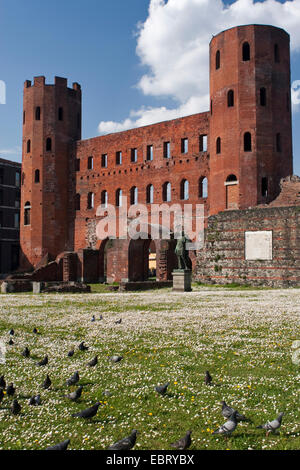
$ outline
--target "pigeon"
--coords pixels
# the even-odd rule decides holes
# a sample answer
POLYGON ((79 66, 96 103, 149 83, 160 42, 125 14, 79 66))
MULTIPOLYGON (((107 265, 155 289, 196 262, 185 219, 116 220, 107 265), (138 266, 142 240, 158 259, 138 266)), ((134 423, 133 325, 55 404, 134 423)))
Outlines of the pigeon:
POLYGON ((90 419, 94 417, 97 413, 98 409, 100 405, 100 402, 98 402, 93 406, 91 407, 76 413, 72 414, 72 417, 80 417, 86 419, 90 419))
POLYGON ((13 329, 11 329, 9 333, 10 336, 14 336, 15 333, 13 329))
POLYGON ((10 384, 9 384, 6 390, 8 396, 13 396, 15 393, 15 389, 13 385, 13 383, 12 383, 10 384))
POLYGON ((4 392, 3 388, 0 388, 0 403, 1 403, 4 397, 4 392))
MULTIPOLYGON (((231 407, 227 405, 225 401, 223 401, 221 402, 222 406, 222 415, 226 418, 230 418, 230 417, 236 410, 231 407)), ((247 418, 243 415, 242 415, 238 412, 237 411, 236 418, 237 422, 243 421, 247 421, 247 418)))
POLYGON ((38 334, 38 332, 37 328, 34 328, 33 331, 34 334, 38 334))
POLYGON ((80 386, 77 390, 65 396, 68 398, 73 401, 77 401, 81 396, 82 394, 83 386, 80 386))
POLYGON ((218 434, 231 435, 234 430, 236 429, 237 425, 237 418, 236 420, 237 411, 234 411, 234 412, 231 416, 228 421, 226 421, 224 425, 223 425, 219 428, 212 433, 214 434, 218 434))
POLYGON ((91 322, 95 322, 96 320, 95 316, 94 314, 91 320, 91 322))
POLYGON ((13 415, 18 415, 21 411, 21 407, 17 400, 15 399, 13 402, 11 409, 13 415))
POLYGON ((191 435, 192 431, 188 431, 185 436, 178 440, 178 441, 171 444, 171 447, 175 448, 179 450, 184 450, 189 448, 191 444, 191 435))
POLYGON ((26 358, 28 358, 30 356, 30 352, 27 346, 22 353, 22 356, 26 358))
POLYGON ((137 430, 133 430, 130 436, 129 436, 118 441, 109 447, 108 446, 108 450, 113 450, 122 451, 129 450, 133 448, 136 442, 137 432, 137 430))
POLYGON ((80 343, 79 347, 78 347, 80 351, 85 351, 89 349, 88 347, 84 345, 84 341, 81 343, 80 343))
POLYGON ((43 358, 45 359, 43 359, 36 364, 39 366, 44 366, 48 364, 49 360, 48 361, 48 357, 47 355, 43 358))
POLYGON ((92 360, 87 363, 87 364, 89 367, 93 367, 97 365, 98 361, 98 356, 95 356, 92 360))
POLYGON ((118 319, 120 320, 115 321, 115 324, 121 324, 122 323, 122 319, 118 319))
POLYGON ((43 384, 43 388, 46 389, 48 389, 51 385, 52 383, 50 378, 48 374, 43 384))
POLYGON ((99 320, 103 320, 103 315, 101 314, 99 318, 99 320))
POLYGON ((205 377, 204 382, 205 380, 205 385, 211 385, 212 381, 212 378, 209 372, 210 371, 206 371, 205 377))
POLYGON ((55 450, 60 450, 62 451, 67 450, 69 443, 70 445, 70 441, 69 439, 65 441, 53 446, 48 447, 46 450, 52 450, 57 451, 55 450))
POLYGON ((74 354, 74 348, 72 351, 71 349, 68 353, 68 357, 72 357, 74 354))
POLYGON ((74 385, 79 382, 80 379, 78 371, 76 371, 68 380, 67 378, 66 384, 67 386, 71 386, 74 385))
POLYGON ((123 358, 122 356, 115 355, 111 357, 110 356, 109 360, 114 363, 120 362, 123 358))
POLYGON ((266 431, 266 435, 268 436, 271 432, 275 432, 276 430, 280 428, 282 422, 282 418, 284 414, 284 412, 281 412, 278 416, 277 418, 272 421, 268 422, 263 425, 257 426, 257 429, 265 429, 266 431))
POLYGON ((4 378, 4 376, 3 374, 0 378, 0 388, 1 388, 5 389, 6 387, 6 382, 4 378))
POLYGON ((14 342, 11 338, 8 343, 10 346, 14 345, 14 342))
POLYGON ((35 395, 37 396, 32 396, 29 401, 29 405, 33 406, 37 406, 41 405, 41 399, 40 395, 35 395))
POLYGON ((166 394, 167 390, 168 387, 170 383, 169 382, 164 385, 159 385, 155 387, 156 392, 161 395, 164 396, 166 394))

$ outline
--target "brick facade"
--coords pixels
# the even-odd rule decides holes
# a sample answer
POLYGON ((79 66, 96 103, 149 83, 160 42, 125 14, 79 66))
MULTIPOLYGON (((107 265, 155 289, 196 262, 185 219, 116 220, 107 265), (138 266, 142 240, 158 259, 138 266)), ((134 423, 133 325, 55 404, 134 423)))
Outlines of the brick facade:
MULTIPOLYGON (((44 77, 36 77, 33 83, 25 81, 24 96, 21 241, 23 267, 34 268, 47 256, 50 262, 60 254, 63 258, 63 278, 97 281, 146 281, 150 240, 97 240, 95 228, 100 219, 96 214, 98 205, 109 203, 117 206, 118 195, 127 196, 129 207, 131 197, 151 209, 152 204, 200 204, 204 205, 206 225, 208 217, 228 209, 242 210, 262 204, 270 203, 280 193, 280 179, 293 173, 292 154, 289 35, 285 31, 271 26, 250 25, 233 28, 216 35, 210 43, 210 85, 211 109, 207 112, 81 141, 81 88, 77 83, 68 89, 66 80, 56 77, 54 85, 46 85, 44 77), (30 223, 26 212, 26 202, 30 213, 30 223)), ((170 280, 172 270, 176 265, 173 240, 155 240, 157 262, 156 279, 164 281, 170 280)), ((196 254, 192 253, 193 266, 196 267, 196 254)))

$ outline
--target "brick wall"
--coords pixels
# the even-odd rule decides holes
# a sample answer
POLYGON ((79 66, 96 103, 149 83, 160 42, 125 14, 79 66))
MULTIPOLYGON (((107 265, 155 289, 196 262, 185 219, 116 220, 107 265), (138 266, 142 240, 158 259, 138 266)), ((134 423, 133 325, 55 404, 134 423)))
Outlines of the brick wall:
POLYGON ((205 238, 205 248, 197 253, 196 279, 201 282, 223 284, 234 282, 242 284, 277 286, 295 286, 300 285, 300 205, 290 207, 259 208, 241 211, 229 211, 223 212, 209 218, 205 238), (245 259, 245 231, 272 231, 273 239, 273 260, 262 260, 250 261, 245 259))

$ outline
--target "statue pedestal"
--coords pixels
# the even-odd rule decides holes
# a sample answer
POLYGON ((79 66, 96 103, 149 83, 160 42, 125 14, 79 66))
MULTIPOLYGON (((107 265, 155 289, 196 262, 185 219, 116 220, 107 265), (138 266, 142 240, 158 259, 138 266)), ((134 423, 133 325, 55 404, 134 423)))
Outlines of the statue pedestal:
POLYGON ((172 272, 173 280, 173 291, 178 292, 191 292, 192 290, 191 286, 192 280, 192 270, 175 270, 172 272))

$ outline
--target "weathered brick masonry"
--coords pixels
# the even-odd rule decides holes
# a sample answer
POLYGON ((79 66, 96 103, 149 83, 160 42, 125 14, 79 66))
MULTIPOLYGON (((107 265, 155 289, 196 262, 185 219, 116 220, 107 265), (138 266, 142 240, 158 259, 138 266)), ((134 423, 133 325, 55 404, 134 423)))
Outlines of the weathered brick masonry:
POLYGON ((196 274, 196 279, 202 282, 209 283, 224 284, 232 282, 243 284, 278 286, 291 286, 300 285, 300 206, 292 207, 257 208, 248 210, 223 212, 209 218, 209 225, 206 232, 206 238, 205 249, 198 252, 196 274), (272 231, 273 246, 272 255, 272 260, 245 260, 245 231, 272 231))

